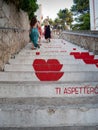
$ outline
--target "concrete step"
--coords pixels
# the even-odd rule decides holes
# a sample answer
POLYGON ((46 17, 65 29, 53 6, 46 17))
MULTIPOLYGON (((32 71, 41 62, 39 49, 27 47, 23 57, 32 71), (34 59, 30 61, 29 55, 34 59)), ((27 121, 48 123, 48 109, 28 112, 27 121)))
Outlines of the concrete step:
MULTIPOLYGON (((68 55, 36 55, 38 56, 34 55, 30 56, 32 55, 18 55, 15 59, 15 60, 21 59, 24 60, 22 59, 26 60, 28 56, 28 59, 33 59, 37 58, 42 59, 61 59, 70 60, 74 60, 76 59, 72 56, 68 55)), ((10 60, 14 60, 14 59, 10 59, 10 60)))
POLYGON ((98 91, 98 82, 78 82, 80 83, 72 82, 73 83, 59 82, 29 82, 30 81, 26 82, 27 81, 22 82, 16 81, 18 82, 13 81, 9 82, 5 81, 4 82, 0 82, 0 98, 22 98, 39 97, 51 98, 56 97, 61 98, 61 97, 65 98, 63 97, 72 97, 70 98, 79 97, 96 97, 97 99, 98 91))
POLYGON ((98 116, 95 115, 98 115, 98 104, 93 104, 93 106, 88 104, 84 105, 84 103, 82 106, 78 104, 79 105, 69 105, 55 106, 51 106, 47 105, 41 106, 37 105, 37 102, 35 105, 15 104, 10 104, 6 105, 2 104, 0 106, 0 117, 2 117, 0 120, 0 127, 14 127, 18 128, 25 127, 23 128, 32 127, 48 127, 73 126, 81 126, 79 127, 88 126, 97 126, 98 124, 98 116))
MULTIPOLYGON (((5 129, 12 130, 16 129, 39 130, 43 129, 44 130, 84 130, 98 130, 98 95, 98 68, 94 65, 87 65, 81 60, 75 60, 74 57, 69 55, 71 51, 86 51, 80 48, 61 40, 55 39, 57 40, 52 40, 50 44, 44 43, 43 44, 40 49, 36 50, 30 50, 31 46, 29 43, 15 58, 10 60, 10 64, 5 66, 5 72, 0 72, 0 125, 0 129, 4 130, 5 129), (43 71, 43 70, 39 72, 38 69, 32 67, 32 63, 33 63, 35 59, 45 59, 44 62, 45 66, 43 67, 40 62, 41 69, 47 67, 47 63, 45 60, 52 59, 57 59, 60 63, 55 65, 58 66, 63 65, 63 67, 58 70, 52 70, 48 69, 47 71, 43 71), (76 50, 73 49, 76 47, 76 50), (36 71, 35 73, 34 68, 36 71)), ((39 64, 38 63, 34 65, 36 68, 39 64)), ((50 65, 53 66, 53 60, 50 65)))
MULTIPOLYGON (((60 56, 58 55, 65 56, 69 56, 70 53, 69 53, 65 51, 61 51, 55 52, 57 51, 54 52, 50 51, 50 52, 36 51, 34 52, 23 52, 19 53, 19 56, 25 56, 23 57, 28 56, 40 56, 38 55, 43 56, 60 56)), ((18 55, 14 55, 17 57, 18 57, 18 55)))
MULTIPOLYGON (((98 96, 94 95, 87 96, 78 96, 66 97, 66 98, 61 96, 61 98, 59 95, 55 97, 53 92, 52 96, 48 94, 52 94, 52 88, 56 86, 56 87, 60 86, 61 88, 71 86, 71 84, 63 84, 59 83, 55 84, 47 82, 47 83, 37 84, 33 82, 30 85, 30 81, 29 83, 18 83, 12 82, 10 83, 1 83, 0 86, 0 117, 2 117, 0 120, 0 129, 6 129, 10 130, 19 129, 38 129, 42 128, 47 129, 52 129, 50 130, 57 128, 62 130, 68 128, 68 130, 74 130, 75 128, 84 129, 89 128, 92 130, 96 128, 97 128, 98 119, 96 115, 98 114, 98 105, 97 100, 98 102, 98 96), (37 97, 33 94, 38 94, 37 97)), ((78 84, 74 83, 73 86, 79 86, 83 85, 82 83, 78 84)), ((97 83, 93 83, 92 82, 91 87, 95 85, 96 87, 97 83)), ((89 87, 89 83, 84 83, 84 84, 84 88, 87 84, 89 87)))
MULTIPOLYGON (((53 60, 58 60, 58 62, 60 62, 67 63, 65 62, 71 63, 72 61, 72 64, 78 63, 91 64, 98 64, 98 59, 91 59, 87 58, 83 59, 75 59, 74 57, 70 56, 31 56, 33 57, 29 56, 28 55, 28 59, 26 55, 25 58, 23 55, 22 57, 20 56, 14 59, 10 59, 9 62, 9 63, 13 63, 14 61, 17 62, 22 61, 20 62, 25 62, 25 61, 29 62, 30 60, 30 63, 36 59, 39 60, 45 60, 46 63, 48 59, 49 61, 50 59, 53 60)), ((52 62, 51 63, 52 65, 52 62)))
POLYGON ((37 59, 41 60, 42 59, 46 61, 49 59, 54 60, 52 59, 56 59, 57 60, 62 64, 85 64, 82 59, 77 60, 73 59, 74 60, 70 59, 69 60, 67 59, 63 60, 65 59, 59 59, 59 56, 58 59, 54 58, 56 57, 52 58, 51 57, 49 58, 46 57, 45 60, 42 56, 42 58, 34 57, 36 58, 28 59, 30 58, 27 58, 23 59, 25 58, 21 59, 23 58, 15 59, 10 59, 9 62, 11 64, 32 64, 35 59, 37 59))
POLYGON ((72 72, 68 71, 70 72, 66 71, 68 72, 64 71, 66 72, 62 71, 64 72, 58 71, 36 71, 35 73, 33 72, 14 72, 16 71, 12 72, 0 72, 0 81, 20 81, 18 82, 23 81, 51 81, 49 82, 54 81, 58 81, 58 80, 62 82, 73 82, 71 83, 76 82, 98 82, 98 71, 92 71, 88 72, 80 70, 82 71, 80 72, 72 72))
POLYGON ((66 108, 70 106, 70 107, 74 107, 78 108, 78 104, 81 107, 85 106, 90 107, 92 106, 93 109, 92 103, 93 104, 97 106, 98 106, 98 96, 91 96, 85 97, 81 96, 83 97, 65 97, 67 98, 63 97, 10 97, 6 98, 4 97, 0 98, 0 107, 3 107, 4 104, 4 106, 7 105, 25 105, 23 104, 27 105, 31 105, 35 106, 34 105, 42 107, 43 105, 43 107, 46 106, 52 106, 56 107, 61 106, 66 106, 66 108))
MULTIPOLYGON (((72 50, 68 50, 65 48, 58 50, 55 49, 51 50, 47 49, 46 51, 45 49, 43 50, 39 49, 41 50, 29 50, 31 49, 27 50, 23 50, 20 52, 19 53, 20 56, 25 55, 32 55, 30 56, 39 55, 44 56, 44 55, 48 56, 49 54, 50 56, 55 55, 53 56, 57 55, 60 56, 58 55, 63 55, 67 56, 70 55, 70 52, 87 52, 91 55, 93 55, 93 53, 88 51, 82 50, 76 50, 70 49, 72 50)), ((16 54, 16 56, 17 56, 17 55, 16 54)), ((98 57, 97 56, 97 58, 98 58, 98 57)))
POLYGON ((27 56, 30 60, 31 59, 33 58, 34 60, 35 57, 41 59, 39 58, 43 59, 41 58, 45 59, 47 58, 51 58, 55 59, 53 58, 59 59, 63 59, 67 60, 72 59, 70 60, 75 60, 75 58, 75 57, 77 57, 79 58, 76 58, 78 61, 79 59, 86 60, 96 60, 94 59, 98 60, 98 57, 93 55, 87 56, 82 56, 84 55, 81 56, 77 55, 74 57, 72 54, 71 56, 69 52, 69 54, 67 53, 65 53, 61 54, 63 53, 59 53, 53 54, 51 51, 50 56, 48 52, 48 55, 44 53, 44 54, 39 53, 41 52, 37 52, 34 54, 30 54, 26 53, 28 54, 23 53, 25 54, 20 54, 15 56, 15 59, 26 59, 27 56))
POLYGON ((18 127, 7 127, 3 128, 5 127, 1 128, 0 129, 1 130, 98 130, 98 126, 60 126, 56 127, 28 127, 30 128, 26 127, 25 128, 21 127, 17 128, 18 127))
MULTIPOLYGON (((71 72, 75 71, 79 72, 77 71, 98 71, 98 68, 94 65, 88 64, 90 65, 83 64, 79 65, 79 64, 74 65, 76 64, 63 64, 62 69, 61 67, 61 71, 73 71, 71 72)), ((29 72, 35 71, 33 66, 29 64, 20 64, 22 65, 18 64, 17 65, 15 64, 6 64, 4 69, 6 72, 9 71, 25 71, 23 72, 27 71, 31 71, 29 72)), ((45 69, 46 66, 47 68, 47 65, 44 64, 43 66, 42 64, 40 65, 36 65, 36 68, 38 66, 41 70, 41 68, 45 69)), ((51 68, 53 66, 54 68, 58 66, 56 65, 50 65, 52 64, 49 65, 48 63, 48 67, 51 68)))
POLYGON ((25 51, 18 53, 20 54, 16 55, 16 57, 20 56, 20 57, 28 55, 26 56, 33 56, 31 57, 38 56, 44 56, 42 57, 47 56, 52 56, 50 57, 55 56, 66 56, 77 57, 78 55, 78 58, 87 58, 85 57, 89 58, 93 57, 91 58, 97 58, 97 56, 93 56, 95 55, 89 52, 79 51, 72 51, 66 52, 68 51, 61 51, 63 50, 59 51, 55 52, 57 51, 53 52, 55 51, 51 52, 53 51, 48 52, 50 51, 46 52, 44 52, 44 53, 40 51, 31 52, 29 51, 25 52, 27 51, 23 52, 25 51))
POLYGON ((73 48, 69 49, 63 46, 61 49, 58 49, 52 48, 52 50, 48 48, 50 47, 47 47, 47 49, 42 49, 34 50, 28 49, 22 50, 19 52, 19 56, 20 55, 28 54, 26 55, 31 54, 36 54, 36 52, 40 52, 41 55, 54 55, 61 54, 65 54, 65 55, 70 53, 71 52, 87 52, 91 55, 93 55, 93 53, 88 51, 89 50, 85 50, 81 49, 81 50, 76 49, 78 50, 73 50, 73 48))
MULTIPOLYGON (((17 59, 17 60, 20 59, 24 60, 22 59, 27 59, 28 56, 28 59, 35 59, 35 58, 39 59, 37 58, 42 59, 55 59, 53 58, 57 59, 70 60, 81 60, 79 59, 83 60, 96 60, 94 59, 96 58, 92 59, 88 57, 87 57, 83 58, 85 57, 78 59, 73 58, 75 57, 71 55, 36 55, 38 56, 34 55, 19 55, 14 58, 17 59)), ((98 59, 98 58, 96 59, 97 61, 98 59)), ((12 60, 12 59, 11 58, 11 60, 12 60)))

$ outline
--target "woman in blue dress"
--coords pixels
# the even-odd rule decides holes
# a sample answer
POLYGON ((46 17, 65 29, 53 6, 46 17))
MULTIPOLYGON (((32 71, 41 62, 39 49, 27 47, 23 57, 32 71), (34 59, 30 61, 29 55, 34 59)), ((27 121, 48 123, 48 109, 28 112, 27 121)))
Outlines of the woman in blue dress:
POLYGON ((37 26, 38 25, 36 17, 32 18, 30 25, 31 25, 30 38, 33 44, 32 49, 40 48, 39 43, 38 45, 39 34, 37 26))

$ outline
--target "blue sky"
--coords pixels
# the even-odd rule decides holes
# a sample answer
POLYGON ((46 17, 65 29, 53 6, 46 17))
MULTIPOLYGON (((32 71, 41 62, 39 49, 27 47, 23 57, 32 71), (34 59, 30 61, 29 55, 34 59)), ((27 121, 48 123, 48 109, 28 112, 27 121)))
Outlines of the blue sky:
POLYGON ((57 16, 57 14, 61 8, 62 9, 66 8, 70 9, 73 4, 73 0, 37 0, 38 5, 39 4, 42 4, 42 10, 43 18, 46 18, 48 15, 50 19, 51 18, 54 20, 57 16))

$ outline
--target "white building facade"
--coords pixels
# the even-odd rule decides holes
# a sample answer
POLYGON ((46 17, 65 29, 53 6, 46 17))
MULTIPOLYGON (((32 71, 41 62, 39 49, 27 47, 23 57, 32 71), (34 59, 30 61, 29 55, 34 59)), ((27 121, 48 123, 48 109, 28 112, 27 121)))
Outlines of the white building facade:
POLYGON ((94 31, 98 30, 98 0, 89 0, 90 8, 90 26, 91 30, 96 30, 94 31))

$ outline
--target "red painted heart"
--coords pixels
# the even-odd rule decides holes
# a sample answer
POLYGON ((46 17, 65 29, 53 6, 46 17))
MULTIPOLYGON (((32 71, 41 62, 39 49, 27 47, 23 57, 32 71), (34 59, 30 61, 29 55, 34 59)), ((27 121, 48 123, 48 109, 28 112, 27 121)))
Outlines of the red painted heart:
POLYGON ((63 65, 59 63, 60 62, 56 59, 48 59, 47 62, 43 59, 35 59, 33 63, 34 70, 37 71, 60 71, 63 65))
POLYGON ((57 81, 58 80, 63 76, 64 72, 52 72, 46 71, 48 72, 35 72, 36 75, 40 81, 57 81))
POLYGON ((64 72, 60 72, 61 69, 63 65, 59 63, 60 62, 56 59, 49 59, 46 61, 43 59, 35 59, 32 65, 35 71, 35 73, 39 80, 40 79, 42 81, 55 81, 59 80, 62 76, 64 72))

